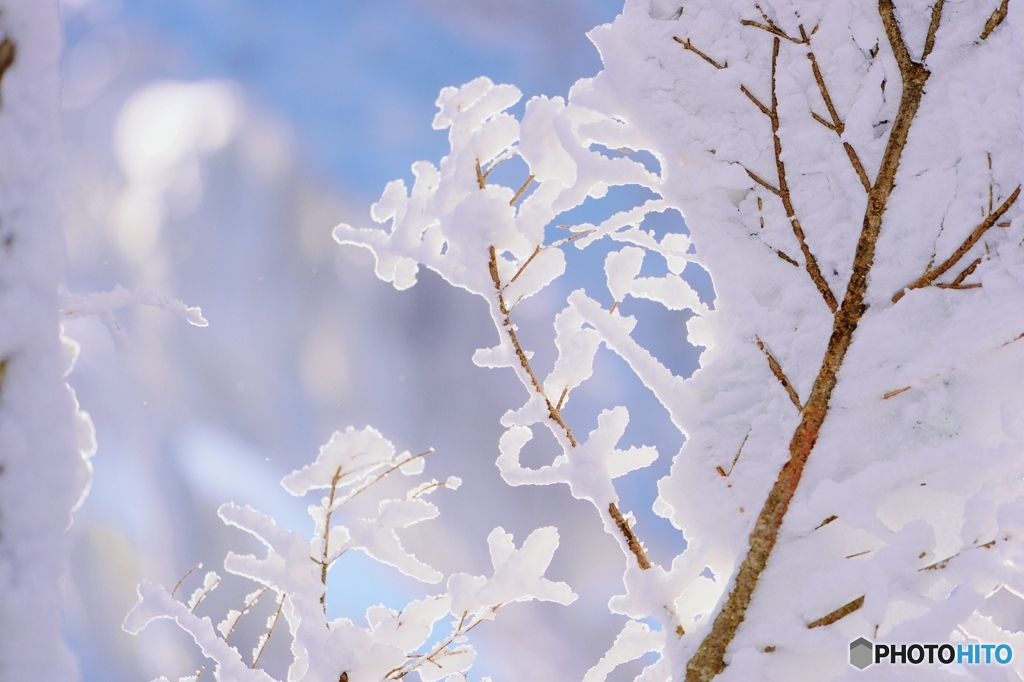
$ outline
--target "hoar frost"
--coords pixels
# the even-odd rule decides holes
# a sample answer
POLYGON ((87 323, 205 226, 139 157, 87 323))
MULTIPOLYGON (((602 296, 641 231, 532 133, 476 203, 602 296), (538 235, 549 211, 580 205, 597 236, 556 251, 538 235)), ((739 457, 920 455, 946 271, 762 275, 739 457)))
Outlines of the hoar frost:
MULTIPOLYGON (((986 599, 1000 588, 1021 595, 1017 522, 1024 472, 1019 422, 1022 368, 1024 225, 1017 202, 1022 180, 1022 10, 1014 3, 981 2, 699 2, 679 4, 635 0, 614 23, 590 34, 605 62, 603 73, 575 84, 568 99, 531 98, 519 122, 507 112, 520 93, 484 79, 442 91, 433 127, 448 130, 452 151, 437 165, 416 163, 412 190, 391 182, 371 214, 385 229, 336 228, 336 239, 373 250, 379 276, 401 289, 412 285, 421 264, 487 301, 500 343, 473 355, 478 366, 512 368, 528 392, 526 403, 504 415, 498 467, 512 485, 566 483, 574 496, 591 501, 625 554, 625 594, 612 598, 610 609, 634 618, 586 679, 601 679, 620 663, 656 650, 662 657, 637 679, 803 679, 847 676, 846 647, 857 636, 929 641, 976 639, 1000 632, 986 613, 986 599), (629 405, 609 405, 588 437, 578 437, 561 413, 575 390, 592 376, 601 346, 625 359, 686 438, 654 506, 684 534, 688 548, 665 567, 653 564, 619 504, 613 480, 659 456, 651 447, 619 449, 629 405), (514 307, 565 274, 563 249, 588 247, 611 242, 603 269, 611 306, 578 289, 553 319, 557 360, 548 376, 537 375, 516 325, 514 307), (690 340, 707 348, 693 377, 675 376, 633 337, 637 319, 621 312, 630 297, 657 301, 670 310, 690 311, 690 340), (568 239, 552 239, 546 230, 560 215, 618 185, 637 185, 655 196, 598 224, 569 224, 568 239), (548 464, 532 470, 521 465, 520 452, 537 428, 548 428, 560 446, 548 464), (682 274, 687 262, 699 263, 715 278, 715 309, 704 305, 682 274), (646 215, 671 208, 681 211, 689 230, 659 237, 641 226, 646 215), (494 166, 517 154, 529 168, 521 189, 488 182, 494 166), (654 154, 660 168, 653 172, 633 157, 641 150, 654 154), (660 622, 660 630, 646 633, 643 618, 660 622)), ((931 680, 946 672, 915 668, 899 674, 931 680)))
POLYGON ((246 597, 240 610, 230 610, 215 628, 210 618, 196 614, 206 596, 219 584, 220 576, 211 571, 185 604, 170 591, 145 581, 139 587, 139 602, 126 619, 124 629, 135 634, 155 619, 172 619, 194 639, 218 680, 236 682, 269 682, 274 679, 259 667, 260 655, 278 627, 286 627, 291 637, 292 661, 285 680, 317 682, 400 679, 416 671, 424 682, 459 677, 473 664, 476 654, 466 635, 509 603, 534 599, 569 604, 577 598, 567 585, 544 578, 558 543, 558 532, 551 527, 534 530, 517 549, 513 536, 497 527, 488 538, 493 569, 492 577, 451 574, 445 592, 412 602, 398 613, 381 605, 368 608, 363 625, 346 618, 327 619, 327 573, 350 550, 358 550, 425 583, 440 583, 444 576, 403 549, 397 531, 435 517, 439 510, 424 497, 439 488, 456 489, 461 482, 455 476, 441 482, 434 480, 411 487, 403 499, 381 499, 375 517, 340 520, 345 504, 396 471, 412 477, 422 473, 425 454, 401 453, 374 428, 349 429, 334 434, 312 463, 286 476, 281 483, 292 495, 301 496, 315 490, 329 491, 319 504, 308 507, 314 523, 313 538, 283 528, 254 508, 223 504, 218 513, 225 523, 250 533, 264 545, 266 556, 228 554, 224 569, 263 586, 246 597), (240 619, 268 592, 277 597, 277 606, 267 622, 267 629, 248 658, 229 641, 240 619), (450 634, 438 640, 431 637, 438 622, 450 617, 450 634))
MULTIPOLYGON (((1018 3, 987 1, 778 2, 629 0, 616 22, 591 32, 606 68, 572 87, 568 99, 539 97, 527 101, 521 121, 508 112, 521 93, 483 78, 441 92, 434 128, 448 131, 451 150, 438 164, 416 162, 413 187, 392 181, 372 210, 377 229, 335 228, 336 240, 373 250, 377 275, 402 290, 414 285, 421 265, 486 301, 499 341, 472 357, 478 366, 512 369, 528 393, 524 403, 504 415, 498 467, 510 485, 565 483, 573 496, 590 502, 624 553, 624 591, 608 604, 628 622, 584 680, 599 682, 620 665, 654 653, 658 657, 635 678, 640 681, 846 679, 848 642, 860 636, 897 641, 1020 640, 991 618, 989 597, 998 592, 1024 596, 1021 534, 1024 530, 1024 219, 1017 201, 1023 176, 1024 11, 1018 3), (616 491, 615 480, 666 455, 649 446, 622 448, 630 407, 611 399, 588 434, 568 423, 562 410, 594 372, 599 351, 619 355, 660 403, 686 441, 659 485, 654 511, 670 520, 686 540, 686 549, 664 566, 652 562, 616 491), (515 307, 567 273, 566 249, 605 248, 602 294, 574 290, 552 320, 557 356, 550 373, 539 375, 515 320, 515 307), (645 299, 688 314, 688 339, 705 350, 692 377, 677 376, 637 340, 630 299, 645 299), (618 186, 637 186, 649 198, 598 223, 558 224, 558 217, 618 186), (558 446, 544 466, 525 467, 520 454, 537 429, 548 429, 558 446), (705 305, 683 274, 691 263, 707 270, 714 280, 714 307, 705 305), (684 215, 686 226, 660 236, 643 226, 646 216, 672 209, 684 215), (517 155, 527 165, 521 186, 490 181, 496 166, 517 155)), ((407 607, 416 625, 399 633, 394 611, 370 609, 367 628, 323 615, 324 573, 343 549, 357 548, 426 582, 442 578, 405 551, 395 533, 437 513, 418 493, 380 505, 378 518, 332 527, 332 513, 387 471, 415 467, 374 432, 347 431, 326 445, 316 463, 285 479, 292 493, 325 488, 312 542, 248 508, 222 507, 221 517, 264 541, 268 558, 228 556, 226 570, 250 577, 278 594, 295 655, 288 679, 382 679, 417 670, 425 681, 461 673, 474 659, 462 636, 512 600, 534 598, 568 603, 572 591, 543 577, 558 537, 550 527, 535 532, 519 547, 499 528, 488 539, 495 576, 450 576, 445 593, 407 607), (419 658, 434 621, 452 615, 452 636, 419 658)), ((172 618, 192 634, 223 679, 261 679, 209 625, 160 588, 145 584, 127 627, 135 631, 154 617, 172 618)), ((960 679, 987 675, 981 668, 909 666, 896 672, 903 679, 960 679)))

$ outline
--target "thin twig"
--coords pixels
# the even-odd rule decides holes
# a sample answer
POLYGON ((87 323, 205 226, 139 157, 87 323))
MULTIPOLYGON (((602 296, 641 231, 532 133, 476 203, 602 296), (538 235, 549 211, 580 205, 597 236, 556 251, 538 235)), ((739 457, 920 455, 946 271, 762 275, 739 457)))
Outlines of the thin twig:
MULTIPOLYGON (((489 260, 488 267, 495 290, 500 311, 503 317, 502 325, 512 344, 520 364, 529 379, 534 390, 544 399, 550 419, 561 428, 572 448, 578 447, 578 442, 563 418, 561 412, 561 399, 558 405, 553 404, 546 394, 530 363, 528 358, 517 336, 515 327, 510 318, 510 311, 503 296, 503 287, 498 270, 497 251, 493 244, 489 249, 489 260)), ((625 538, 628 548, 636 557, 639 566, 644 570, 649 569, 651 565, 640 543, 633 532, 625 522, 620 523, 622 516, 614 502, 609 507, 610 516, 625 538)))
MULTIPOLYGON (((936 279, 944 274, 958 263, 969 250, 981 239, 984 234, 996 224, 999 220, 1013 205, 1019 197, 1022 187, 1018 185, 1008 198, 992 213, 991 213, 980 223, 954 252, 951 256, 937 266, 928 269, 916 280, 905 289, 898 292, 892 297, 892 302, 896 303, 905 295, 906 291, 926 287, 932 285, 936 279)), ((956 286, 948 285, 941 288, 963 288, 956 282, 956 286)))
POLYGON ((680 44, 686 49, 696 54, 717 69, 721 70, 728 67, 728 62, 721 64, 697 48, 693 46, 689 38, 688 37, 685 41, 677 36, 673 36, 674 40, 680 44))
MULTIPOLYGON (((845 125, 835 107, 825 82, 814 52, 809 50, 807 56, 811 64, 813 74, 823 100, 832 120, 830 124, 812 111, 812 117, 827 128, 834 131, 841 140, 848 157, 866 192, 870 191, 871 185, 866 172, 856 152, 850 143, 842 139, 845 129, 845 125)), ((800 31, 804 43, 810 46, 810 37, 801 24, 800 31)))
POLYGON ((513 207, 526 191, 535 178, 535 174, 531 174, 515 194, 508 204, 513 207))
POLYGON ((780 250, 775 250, 776 254, 783 260, 789 263, 794 266, 799 268, 799 263, 794 259, 789 256, 780 250))
POLYGON ((778 26, 773 24, 769 25, 750 20, 740 20, 742 25, 754 27, 761 29, 780 38, 782 38, 797 44, 804 44, 803 40, 795 38, 782 31, 778 26))
POLYGON ((642 546, 626 520, 619 510, 615 502, 611 502, 608 509, 610 514, 620 531, 626 539, 630 550, 636 557, 639 567, 643 570, 651 569, 651 564, 646 555, 642 546))
POLYGON ((838 516, 833 514, 824 519, 814 530, 817 530, 829 524, 838 519, 838 516))
POLYGON ((729 471, 727 472, 720 466, 716 467, 717 472, 723 477, 728 477, 733 471, 745 445, 750 435, 750 431, 748 431, 741 444, 731 464, 729 471))
POLYGON ((769 183, 752 171, 744 167, 744 169, 748 176, 758 184, 777 196, 781 196, 781 191, 777 188, 769 183))
POLYGON ((934 47, 936 34, 940 23, 944 0, 937 0, 933 6, 929 26, 921 59, 922 65, 927 59, 934 47))
POLYGON ((883 400, 887 400, 903 393, 910 390, 912 386, 906 386, 901 388, 887 392, 882 397, 883 400))
POLYGON ((176 592, 187 578, 196 571, 202 569, 202 563, 197 563, 184 574, 175 585, 170 594, 173 598, 176 592))
POLYGON ((959 556, 964 551, 981 548, 989 548, 994 547, 997 541, 993 540, 980 545, 969 547, 946 558, 926 566, 918 570, 918 572, 929 570, 937 570, 944 569, 951 560, 959 556))
POLYGON ((339 464, 332 479, 329 497, 326 507, 326 511, 324 525, 322 556, 320 563, 321 569, 321 578, 323 589, 319 600, 326 615, 326 590, 327 576, 329 564, 327 560, 329 555, 329 539, 331 528, 331 519, 334 511, 333 506, 338 484, 342 476, 343 467, 339 464))
POLYGON ((1008 8, 1009 0, 1002 0, 1000 5, 992 14, 986 22, 980 36, 980 40, 985 41, 992 33, 1005 19, 1008 13, 1008 8))
POLYGON ((542 247, 538 244, 533 252, 522 266, 518 270, 509 281, 510 284, 516 281, 521 274, 540 252, 542 247))
MULTIPOLYGON (((916 118, 930 73, 925 66, 912 60, 906 47, 892 0, 879 0, 879 12, 890 45, 900 70, 903 87, 900 100, 875 181, 870 190, 852 264, 852 270, 841 305, 835 313, 832 330, 822 363, 789 445, 790 457, 770 490, 749 537, 749 549, 731 582, 732 586, 707 633, 686 665, 685 682, 709 682, 726 668, 725 654, 743 621, 757 585, 777 542, 782 524, 830 409, 831 397, 838 382, 839 373, 861 319, 867 309, 865 297, 884 216, 896 184, 896 177, 911 128, 916 118)), ((929 30, 933 40, 939 22, 934 19, 929 30)), ((941 17, 941 1, 933 16, 941 17)))
POLYGON ((768 360, 769 366, 774 375, 786 391, 798 411, 802 410, 803 408, 798 395, 782 369, 780 365, 760 338, 756 338, 757 344, 768 360))
POLYGON ((348 495, 338 506, 340 507, 350 502, 355 498, 379 482, 392 473, 400 469, 408 463, 436 452, 432 447, 427 450, 412 456, 392 466, 355 491, 348 495))
POLYGON ((779 133, 780 121, 778 110, 777 83, 777 72, 781 38, 777 37, 773 41, 771 68, 771 106, 766 106, 745 87, 741 84, 740 89, 770 120, 778 182, 778 188, 774 187, 749 170, 745 169, 753 180, 775 194, 781 199, 785 212, 804 257, 806 271, 831 311, 835 313, 839 306, 830 287, 821 272, 815 257, 807 244, 806 237, 796 213, 789 190, 785 166, 782 156, 783 149, 779 133))
POLYGON ((486 188, 486 175, 482 171, 480 161, 477 157, 475 168, 478 187, 482 190, 486 188))
POLYGON ((740 86, 741 92, 749 98, 765 115, 771 119, 774 118, 773 112, 766 106, 754 95, 750 91, 746 86, 741 84, 740 86))
POLYGON ((266 585, 253 596, 251 600, 247 598, 241 610, 227 631, 223 636, 223 641, 227 642, 233 632, 243 616, 247 614, 260 598, 264 594, 270 589, 270 585, 266 585))
POLYGON ((982 257, 978 257, 953 280, 952 285, 960 285, 966 277, 973 273, 975 269, 979 266, 982 261, 982 257))
POLYGON ((806 628, 811 629, 826 626, 832 624, 863 607, 865 599, 864 594, 828 614, 808 624, 806 628))
POLYGON ((254 658, 250 668, 255 669, 274 631, 279 620, 286 595, 282 592, 277 609, 274 615, 268 631, 265 637, 262 641, 258 650, 254 654, 254 658))
POLYGON ((963 285, 939 283, 935 284, 936 288, 942 289, 961 290, 966 290, 971 289, 982 288, 982 283, 974 283, 963 285))

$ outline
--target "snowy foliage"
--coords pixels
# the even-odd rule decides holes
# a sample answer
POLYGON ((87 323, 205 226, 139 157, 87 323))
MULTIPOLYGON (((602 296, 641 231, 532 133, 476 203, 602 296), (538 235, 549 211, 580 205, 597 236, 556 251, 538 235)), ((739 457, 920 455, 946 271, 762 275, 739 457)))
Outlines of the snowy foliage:
POLYGON ((337 522, 344 505, 396 471, 412 477, 423 472, 425 454, 400 453, 373 428, 349 429, 335 433, 311 464, 286 476, 281 483, 292 495, 301 496, 313 490, 328 490, 328 494, 308 510, 314 522, 312 538, 284 529, 254 508, 225 504, 218 510, 222 521, 254 535, 265 547, 267 556, 228 554, 225 571, 248 578, 262 586, 246 598, 241 610, 231 610, 218 625, 194 613, 221 578, 211 571, 185 604, 174 598, 174 591, 146 582, 139 586, 140 601, 126 619, 124 629, 136 634, 154 619, 169 618, 190 634, 212 665, 215 678, 222 681, 255 682, 274 679, 258 667, 261 654, 283 618, 291 637, 292 662, 287 673, 287 682, 401 679, 416 671, 423 682, 460 678, 476 658, 466 635, 509 603, 536 599, 567 604, 577 598, 567 585, 543 577, 559 541, 555 528, 537 528, 517 549, 512 536, 499 527, 487 537, 494 571, 491 578, 460 573, 448 577, 447 591, 409 603, 400 613, 379 605, 367 610, 363 626, 347 618, 327 619, 327 572, 351 550, 358 550, 425 583, 439 583, 444 576, 405 550, 396 532, 435 517, 439 511, 425 497, 439 488, 457 488, 461 481, 454 477, 421 483, 409 489, 404 499, 381 499, 376 516, 337 522), (277 596, 277 607, 249 660, 228 640, 239 621, 267 591, 277 596), (446 636, 434 636, 435 624, 450 616, 450 630, 446 636))
MULTIPOLYGON (((371 214, 385 229, 336 228, 337 241, 372 249, 378 275, 401 289, 413 286, 420 265, 486 300, 500 341, 472 358, 479 366, 512 369, 528 392, 526 403, 504 415, 498 467, 511 485, 566 483, 574 496, 591 501, 625 555, 624 594, 610 599, 610 609, 633 619, 586 680, 600 680, 619 663, 657 650, 662 656, 637 679, 805 679, 833 679, 857 673, 846 664, 847 643, 859 635, 897 641, 1010 641, 986 613, 986 599, 1002 588, 1020 597, 1024 487, 1024 404, 1019 395, 1024 365, 1024 219, 1017 201, 1024 172, 1021 100, 1024 14, 1019 4, 981 0, 958 2, 783 2, 630 0, 618 20, 591 33, 606 65, 601 75, 577 82, 568 99, 533 97, 519 121, 508 112, 521 93, 483 78, 441 92, 434 128, 448 129, 451 151, 438 165, 419 161, 411 191, 400 180, 389 184, 371 214), (591 374, 601 346, 627 361, 687 439, 659 488, 655 509, 683 533, 688 547, 667 566, 653 565, 619 505, 614 480, 660 456, 651 448, 618 449, 629 418, 626 406, 610 403, 587 438, 577 438, 561 411, 591 374), (545 376, 532 366, 512 309, 566 273, 565 248, 585 248, 612 242, 605 264, 607 294, 576 290, 553 320, 557 360, 545 376), (690 310, 689 339, 706 349, 692 377, 675 376, 632 337, 637 320, 620 309, 627 298, 653 299, 671 310, 690 310), (654 198, 596 224, 571 224, 568 238, 558 238, 557 217, 619 185, 640 185, 654 198), (523 467, 519 453, 537 428, 548 429, 559 445, 547 466, 523 467), (682 273, 690 261, 711 272, 716 290, 713 309, 703 304, 682 273), (529 167, 521 189, 488 182, 491 170, 516 155, 529 167), (646 215, 672 208, 686 218, 676 232, 660 236, 641 227, 646 215), (642 164, 640 150, 654 155, 658 169, 642 164)), ((898 673, 907 678, 935 679, 985 673, 914 666, 898 673)))

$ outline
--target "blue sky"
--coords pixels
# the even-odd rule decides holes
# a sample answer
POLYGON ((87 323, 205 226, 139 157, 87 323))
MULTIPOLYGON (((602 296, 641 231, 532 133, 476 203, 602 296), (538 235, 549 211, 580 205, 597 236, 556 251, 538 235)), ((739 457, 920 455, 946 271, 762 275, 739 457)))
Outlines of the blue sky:
MULTIPOLYGON (((175 77, 190 79, 221 77, 240 82, 296 127, 300 146, 315 163, 319 163, 345 191, 373 199, 388 180, 405 171, 418 158, 437 159, 446 149, 444 136, 429 129, 438 90, 485 75, 498 82, 514 82, 528 97, 536 94, 563 95, 577 78, 596 73, 600 67, 599 54, 583 33, 592 26, 612 20, 622 6, 614 0, 524 0, 495 3, 478 0, 382 0, 362 3, 351 0, 306 0, 298 3, 275 0, 128 0, 106 16, 140 30, 152 31, 184 54, 175 77)), ((70 18, 67 34, 70 45, 90 29, 81 12, 70 18)))

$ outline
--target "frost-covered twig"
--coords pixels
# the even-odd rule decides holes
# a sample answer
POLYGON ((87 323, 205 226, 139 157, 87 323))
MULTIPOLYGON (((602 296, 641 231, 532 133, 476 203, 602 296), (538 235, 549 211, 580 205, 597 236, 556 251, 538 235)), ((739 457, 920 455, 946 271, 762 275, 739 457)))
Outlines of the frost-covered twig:
POLYGON ((724 69, 728 67, 728 62, 720 64, 705 53, 694 46, 693 45, 689 38, 683 40, 677 36, 673 36, 674 40, 682 45, 684 49, 688 50, 696 54, 718 70, 724 69))
POLYGON ((126 350, 128 342, 127 335, 114 315, 114 311, 126 307, 137 305, 143 305, 155 307, 177 315, 193 326, 204 327, 208 325, 199 307, 190 307, 176 299, 162 295, 147 289, 129 290, 117 284, 112 291, 93 293, 81 296, 65 292, 61 295, 62 317, 70 320, 88 316, 97 316, 107 327, 120 349, 126 350))
POLYGON ((798 411, 803 409, 798 395, 778 362, 760 338, 755 338, 759 348, 765 355, 773 374, 787 393, 791 401, 798 411))
POLYGON ((812 629, 832 624, 862 608, 866 597, 862 595, 820 618, 813 621, 807 624, 807 629, 812 629))
POLYGON ((777 35, 773 40, 771 63, 771 107, 765 105, 744 85, 739 86, 741 90, 770 121, 778 183, 777 187, 773 186, 749 169, 745 169, 749 176, 756 182, 780 198, 788 220, 803 254, 807 272, 831 311, 835 313, 838 306, 834 295, 823 275, 815 257, 807 243, 806 236, 799 220, 793 203, 783 155, 783 147, 779 133, 780 121, 778 106, 777 73, 781 40, 777 35))
POLYGON ((544 578, 559 540, 554 528, 538 528, 516 549, 511 536, 498 527, 488 538, 494 574, 489 578, 459 573, 450 577, 445 593, 409 603, 400 614, 378 605, 366 611, 367 628, 346 618, 326 619, 326 571, 346 552, 355 548, 424 582, 438 582, 443 576, 404 551, 395 532, 437 515, 437 508, 423 498, 440 487, 457 488, 457 479, 425 482, 410 489, 404 500, 381 500, 376 517, 350 520, 347 527, 334 523, 339 507, 395 470, 414 476, 422 471, 424 454, 395 453, 395 447, 372 429, 336 432, 314 462, 284 478, 286 490, 299 496, 317 488, 330 490, 320 504, 308 508, 315 524, 312 540, 282 528, 252 508, 223 505, 219 512, 224 521, 254 535, 267 549, 266 558, 229 554, 225 561, 226 570, 264 585, 247 596, 241 611, 231 610, 217 626, 218 638, 209 620, 194 613, 220 578, 210 572, 186 606, 162 588, 144 582, 139 588, 140 601, 126 619, 125 629, 135 634, 154 619, 171 618, 193 636, 205 656, 215 662, 214 674, 220 679, 242 682, 271 682, 272 678, 259 668, 267 643, 284 620, 291 635, 293 657, 287 680, 368 680, 399 679, 418 669, 424 682, 431 682, 467 670, 476 658, 472 647, 465 643, 465 635, 484 621, 491 620, 501 604, 536 599, 568 604, 576 598, 567 585, 544 578), (278 594, 277 607, 267 620, 267 631, 258 639, 249 665, 244 664, 238 649, 227 642, 239 621, 268 590, 278 594), (424 652, 436 622, 448 614, 453 618, 452 634, 424 652), (353 492, 342 496, 342 489, 351 487, 353 492))
POLYGON ((836 109, 820 69, 815 53, 810 48, 811 37, 806 33, 804 26, 800 24, 799 28, 803 44, 808 45, 808 57, 817 86, 831 118, 831 122, 827 121, 812 111, 811 115, 815 120, 836 133, 842 142, 845 151, 852 165, 866 192, 870 192, 871 184, 869 179, 857 152, 849 141, 843 139, 845 124, 836 109))
MULTIPOLYGON (((852 265, 852 273, 841 305, 836 312, 828 346, 810 394, 801 412, 801 418, 790 442, 790 458, 782 469, 761 510, 749 539, 749 549, 739 568, 730 591, 710 630, 686 665, 686 682, 706 682, 725 670, 724 655, 745 616, 755 589, 778 539, 779 531, 801 479, 809 456, 818 439, 821 428, 829 412, 831 398, 838 380, 838 375, 859 323, 866 309, 864 301, 882 223, 911 127, 916 117, 930 73, 923 63, 933 47, 941 16, 943 0, 938 0, 934 7, 921 62, 913 61, 909 55, 891 0, 879 0, 879 10, 884 28, 903 77, 903 92, 878 173, 871 189, 852 265)), ((773 48, 773 74, 778 51, 778 37, 773 48)))
MULTIPOLYGON (((496 249, 492 244, 489 248, 490 259, 488 268, 495 288, 499 309, 504 317, 504 328, 514 348, 522 370, 529 379, 532 386, 544 401, 551 421, 558 425, 572 448, 576 448, 579 444, 561 414, 561 407, 569 389, 565 389, 557 404, 553 404, 545 393, 530 364, 529 360, 520 343, 503 296, 503 287, 498 273, 496 249)), ((652 565, 642 545, 622 515, 615 501, 608 503, 608 513, 613 523, 622 535, 629 550, 635 556, 638 566, 643 570, 648 570, 652 565)), ((539 247, 517 273, 516 278, 539 251, 539 247)))
MULTIPOLYGON (((935 280, 953 268, 978 242, 987 231, 993 227, 1014 204, 1020 195, 1022 186, 1018 185, 1007 199, 1003 201, 995 211, 990 211, 983 221, 977 225, 956 250, 948 258, 938 265, 927 269, 919 278, 892 297, 892 302, 896 303, 905 295, 906 291, 926 287, 934 284, 935 280)), ((966 268, 950 285, 936 284, 941 288, 975 288, 981 284, 960 286, 963 279, 972 273, 979 263, 979 259, 966 268)))

